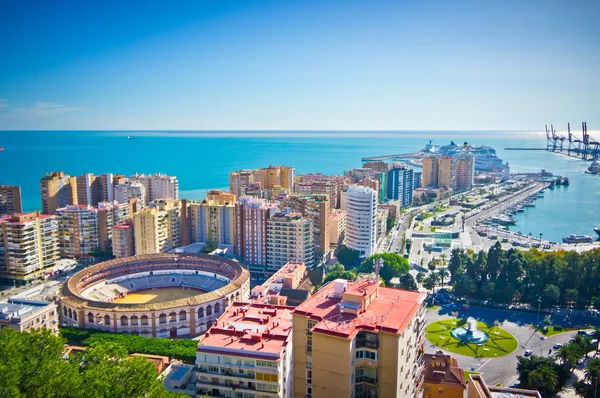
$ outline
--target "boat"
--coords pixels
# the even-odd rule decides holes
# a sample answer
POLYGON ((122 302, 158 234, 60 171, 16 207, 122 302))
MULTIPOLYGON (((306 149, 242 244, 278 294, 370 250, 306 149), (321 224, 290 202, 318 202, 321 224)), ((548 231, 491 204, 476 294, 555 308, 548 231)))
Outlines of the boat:
POLYGON ((4 151, 4 147, 0 147, 0 151, 4 151))
POLYGON ((600 237, 600 227, 595 227, 597 228, 593 228, 594 232, 596 232, 600 237))
POLYGON ((579 235, 571 234, 567 237, 562 237, 563 243, 573 244, 580 243, 589 243, 593 241, 593 240, 592 236, 588 235, 579 235))
POLYGON ((128 141, 129 140, 134 140, 138 138, 135 137, 127 136, 128 141))
POLYGON ((500 225, 511 225, 516 223, 516 222, 513 218, 506 216, 501 216, 492 217, 490 220, 500 225))
POLYGON ((597 161, 599 160, 594 160, 594 161, 591 165, 587 170, 586 173, 593 174, 599 174, 600 172, 600 162, 597 161))
POLYGON ((522 205, 525 207, 536 207, 536 205, 535 204, 530 202, 527 202, 522 205))

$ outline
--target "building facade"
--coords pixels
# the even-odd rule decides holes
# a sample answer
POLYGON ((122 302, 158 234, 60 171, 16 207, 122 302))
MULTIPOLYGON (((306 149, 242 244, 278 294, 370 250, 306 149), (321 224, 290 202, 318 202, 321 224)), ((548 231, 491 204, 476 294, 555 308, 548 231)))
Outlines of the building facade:
POLYGON ((165 199, 163 200, 156 200, 149 203, 148 207, 134 214, 133 218, 134 222, 134 229, 135 251, 136 255, 165 252, 180 246, 181 242, 181 200, 165 199))
POLYGON ((57 209, 56 213, 58 221, 59 239, 59 249, 62 257, 73 258, 87 257, 90 251, 99 248, 98 221, 98 210, 92 206, 86 205, 70 205, 63 208, 57 209))
POLYGON ((133 220, 128 220, 112 226, 112 245, 113 255, 118 258, 131 256, 135 255, 134 225, 133 220))
POLYGON ((472 190, 474 179, 474 169, 475 163, 473 155, 465 155, 457 159, 456 164, 457 169, 456 176, 456 186, 451 188, 460 191, 472 190))
POLYGON ((396 165, 388 173, 388 177, 387 198, 390 200, 399 200, 401 207, 407 207, 412 205, 413 199, 414 182, 413 181, 413 170, 407 167, 396 165))
POLYGON ((52 172, 41 178, 40 183, 40 191, 42 206, 42 214, 55 214, 56 209, 70 205, 77 204, 77 189, 76 178, 67 175, 61 171, 62 172, 52 172))
POLYGON ((292 307, 266 304, 236 302, 217 321, 215 325, 202 337, 198 345, 196 363, 198 374, 196 386, 200 394, 208 394, 212 396, 233 397, 293 397, 292 384, 292 307))
POLYGON ((26 281, 43 277, 47 269, 52 269, 59 258, 59 245, 58 222, 56 216, 42 215, 35 213, 29 213, 23 214, 17 213, 0 217, 0 277, 21 281, 26 281))
POLYGON ((113 226, 131 218, 130 211, 130 207, 128 203, 119 203, 116 201, 111 202, 99 202, 97 206, 98 218, 98 245, 99 249, 105 252, 110 252, 112 249, 113 234, 112 236, 113 226))
POLYGON ((295 192, 299 194, 328 194, 331 208, 339 209, 341 192, 344 187, 352 184, 352 180, 350 177, 339 175, 325 175, 318 173, 314 173, 312 174, 304 174, 296 176, 295 181, 295 192))
POLYGON ((435 354, 424 354, 424 398, 463 398, 465 394, 467 386, 464 375, 463 369, 459 367, 456 359, 440 351, 435 354))
POLYGON ((16 186, 0 185, 0 215, 18 213, 22 213, 22 204, 20 187, 16 186))
POLYGON ((146 197, 146 187, 140 183, 132 182, 121 179, 118 184, 115 184, 114 188, 114 192, 115 200, 120 203, 126 203, 133 199, 138 199, 141 207, 143 209, 147 202, 146 197))
POLYGON ((235 195, 219 191, 210 191, 206 199, 201 202, 190 202, 188 210, 190 215, 191 242, 206 242, 209 238, 223 245, 234 245, 235 241, 235 195))
POLYGON ((300 213, 290 213, 278 212, 270 217, 267 223, 267 272, 272 273, 276 272, 289 262, 296 262, 303 263, 308 267, 312 267, 314 263, 313 220, 303 218, 300 213))
POLYGON ((267 265, 267 224, 270 217, 278 210, 276 205, 268 202, 264 199, 260 199, 246 196, 240 197, 236 205, 235 212, 236 238, 234 250, 237 256, 239 256, 245 264, 252 265, 267 265))
POLYGON ((377 212, 377 195, 375 191, 367 187, 354 186, 348 188, 347 193, 346 226, 346 232, 345 236, 346 242, 346 246, 359 252, 361 256, 370 256, 376 248, 377 238, 376 222, 377 212))
POLYGON ((9 328, 19 332, 26 332, 38 329, 49 329, 54 335, 58 335, 59 319, 57 305, 51 302, 47 302, 11 298, 0 303, 0 329, 9 328))
POLYGON ((165 174, 157 173, 150 175, 136 173, 126 179, 132 183, 138 183, 144 186, 145 190, 145 204, 149 204, 150 201, 161 199, 170 199, 179 200, 179 186, 177 176, 169 176, 165 174))
POLYGON ((294 397, 422 397, 423 361, 426 294, 379 286, 380 280, 359 280, 355 282, 338 279, 326 285, 308 300, 298 306, 292 313, 293 321, 294 397))
POLYGON ((345 240, 346 222, 346 210, 335 210, 331 213, 330 222, 330 247, 336 247, 343 244, 345 240))

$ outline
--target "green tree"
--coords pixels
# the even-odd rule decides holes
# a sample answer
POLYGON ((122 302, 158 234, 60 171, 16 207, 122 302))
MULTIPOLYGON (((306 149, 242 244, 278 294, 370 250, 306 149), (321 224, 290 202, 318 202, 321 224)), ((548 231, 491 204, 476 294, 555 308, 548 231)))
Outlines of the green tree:
POLYGON ((406 273, 399 278, 400 280, 400 287, 401 287, 408 290, 414 290, 414 291, 418 290, 417 284, 414 277, 410 273, 406 273))
POLYGON ((354 267, 358 265, 360 254, 358 251, 349 248, 343 245, 341 245, 336 254, 337 260, 346 267, 354 267))
POLYGON ((373 272, 374 260, 380 258, 384 260, 383 267, 378 271, 381 277, 385 282, 387 286, 389 283, 392 278, 400 276, 407 273, 410 269, 407 259, 403 258, 401 255, 394 253, 380 253, 368 257, 361 265, 360 272, 369 273, 373 272))
POLYGON ((204 246, 201 251, 202 253, 206 253, 207 254, 212 252, 218 248, 218 243, 216 239, 213 235, 211 231, 209 231, 206 242, 204 246))
POLYGON ((528 358, 519 356, 517 358, 517 371, 519 375, 519 387, 529 389, 537 389, 541 394, 545 398, 553 397, 564 388, 571 376, 569 371, 555 362, 552 358, 545 357, 532 356, 528 358))
POLYGON ((391 231, 393 228, 395 224, 395 221, 393 217, 389 216, 388 216, 386 220, 386 228, 387 232, 391 231))
POLYGON ((333 280, 338 279, 355 280, 357 276, 355 271, 351 270, 346 270, 344 266, 340 263, 337 263, 330 267, 329 271, 326 275, 323 284, 327 283, 333 280))
POLYGON ((558 384, 558 377, 553 368, 549 365, 546 364, 533 371, 529 375, 529 379, 528 383, 530 387, 536 390, 541 391, 547 391, 551 393, 555 391, 558 384))
POLYGON ((573 343, 569 343, 559 348, 555 354, 555 358, 560 360, 564 367, 570 371, 568 372, 572 372, 578 362, 582 359, 584 355, 580 347, 573 343))
POLYGON ((553 303, 558 301, 560 297, 560 292, 558 287, 552 284, 550 284, 545 287, 543 292, 544 296, 548 301, 550 305, 549 304, 550 308, 553 304, 553 303))
POLYGON ((462 258, 464 255, 463 249, 458 248, 454 248, 451 252, 451 256, 447 268, 450 273, 450 283, 454 283, 456 280, 459 274, 462 270, 462 258))
POLYGON ((441 283, 441 289, 445 288, 444 287, 444 279, 450 276, 449 273, 446 268, 446 267, 441 266, 443 267, 438 268, 437 273, 439 279, 441 283))

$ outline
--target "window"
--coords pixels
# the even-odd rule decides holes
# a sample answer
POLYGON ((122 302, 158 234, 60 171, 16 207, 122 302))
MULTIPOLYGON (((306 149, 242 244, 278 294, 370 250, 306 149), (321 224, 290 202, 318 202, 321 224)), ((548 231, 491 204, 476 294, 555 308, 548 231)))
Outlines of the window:
POLYGON ((148 324, 148 317, 145 315, 144 314, 141 318, 141 325, 143 326, 147 326, 148 324))
POLYGON ((164 313, 159 315, 159 324, 165 324, 167 322, 167 318, 166 313, 165 315, 164 313))
POLYGON ((273 368, 277 368, 277 363, 269 361, 256 360, 256 366, 267 367, 273 368))
POLYGON ((262 383, 256 383, 256 389, 260 391, 277 392, 278 392, 279 386, 277 385, 273 385, 262 383))
POLYGON ((444 389, 440 387, 439 389, 438 387, 438 393, 443 393, 444 391, 444 389))
POLYGON ((312 357, 311 355, 307 355, 306 360, 306 367, 308 368, 312 368, 312 357))
POLYGON ((312 398, 312 387, 308 386, 307 387, 306 394, 306 398, 312 398))
POLYGON ((357 350, 355 355, 356 359, 362 359, 377 360, 377 352, 365 350, 357 350))
POLYGON ((131 317, 130 320, 132 326, 137 326, 138 324, 138 317, 134 315, 134 316, 131 317))

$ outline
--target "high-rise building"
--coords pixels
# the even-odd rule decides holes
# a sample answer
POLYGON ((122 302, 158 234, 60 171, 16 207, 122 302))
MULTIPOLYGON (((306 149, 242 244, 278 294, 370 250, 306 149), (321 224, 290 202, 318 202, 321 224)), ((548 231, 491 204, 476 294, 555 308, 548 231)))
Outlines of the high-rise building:
POLYGON ((388 184, 387 193, 387 198, 390 200, 396 200, 400 201, 401 207, 406 207, 412 205, 414 188, 413 175, 413 169, 400 165, 396 165, 388 171, 388 176, 387 180, 388 184))
POLYGON ((116 201, 120 203, 126 203, 133 199, 138 199, 140 204, 140 208, 144 208, 147 203, 146 196, 146 187, 140 183, 132 182, 121 179, 118 183, 114 185, 114 196, 116 201))
POLYGON ((292 307, 266 304, 235 302, 200 339, 196 353, 197 382, 196 387, 200 394, 209 394, 213 396, 236 397, 292 397, 292 307))
POLYGON ((438 158, 432 156, 430 157, 426 157, 422 159, 422 171, 421 178, 422 180, 421 185, 423 188, 428 187, 434 188, 439 186, 438 181, 438 158))
POLYGON ((179 199, 179 186, 177 176, 170 176, 156 172, 154 175, 148 175, 135 173, 133 176, 127 177, 129 182, 142 184, 145 188, 145 204, 147 204, 151 201, 158 199, 179 199))
POLYGON ((270 165, 269 167, 249 170, 240 170, 229 174, 229 192, 239 197, 253 194, 262 198, 264 191, 292 193, 294 190, 294 181, 295 169, 287 166, 274 166, 270 165))
POLYGON ((135 251, 136 255, 165 252, 181 245, 181 234, 182 222, 181 218, 182 210, 182 204, 180 200, 170 199, 158 199, 150 202, 146 208, 133 215, 134 223, 134 229, 135 251))
POLYGON ((272 273, 277 271, 282 267, 289 262, 304 263, 307 267, 311 267, 314 263, 313 220, 302 218, 301 213, 290 213, 278 212, 270 217, 267 224, 267 272, 272 273))
POLYGON ((474 166, 475 164, 473 155, 465 155, 460 157, 456 161, 457 172, 456 173, 456 186, 453 188, 459 191, 471 190, 473 186, 474 178, 474 166))
POLYGON ((378 245, 385 236, 387 232, 387 228, 388 208, 383 208, 377 207, 376 225, 377 235, 377 239, 378 245))
POLYGON ((294 212, 301 213, 303 217, 313 221, 313 227, 315 254, 315 260, 318 261, 330 251, 330 218, 331 210, 329 198, 328 194, 299 195, 301 194, 293 194, 281 199, 280 202, 282 209, 289 208, 294 212))
POLYGON ((333 175, 329 176, 318 173, 316 174, 304 174, 296 176, 295 183, 295 192, 299 194, 328 194, 331 207, 336 209, 340 208, 340 195, 342 188, 352 184, 352 180, 350 177, 338 175, 333 175))
POLYGON ((387 196, 386 192, 387 188, 387 183, 386 183, 388 172, 391 166, 384 162, 382 162, 385 166, 385 172, 380 170, 382 167, 367 167, 367 165, 374 166, 380 162, 370 162, 372 163, 365 163, 365 167, 361 168, 356 168, 346 171, 346 176, 352 178, 353 182, 362 186, 368 186, 374 189, 378 194, 378 200, 380 203, 385 201, 387 196))
POLYGON ((267 265, 267 223, 269 219, 277 210, 277 205, 268 202, 264 199, 260 199, 247 196, 242 196, 236 204, 235 215, 236 234, 235 253, 240 257, 245 264, 252 265, 267 265))
POLYGON ((18 213, 22 213, 22 205, 20 187, 16 186, 0 185, 0 215, 18 213))
POLYGON ((425 312, 425 293, 382 287, 379 280, 359 280, 355 282, 338 279, 326 285, 292 312, 293 320, 293 378, 294 397, 422 397, 425 312))
POLYGON ((18 213, 0 217, 0 276, 5 278, 24 281, 43 277, 46 270, 54 266, 59 257, 58 222, 56 216, 41 215, 36 212, 23 214, 18 213))
POLYGON ((210 238, 222 245, 235 245, 235 195, 220 191, 209 191, 207 198, 200 202, 190 202, 189 206, 191 238, 191 243, 200 242, 207 242, 210 238))
POLYGON ((98 210, 92 206, 86 205, 70 205, 56 210, 56 214, 58 219, 59 239, 59 249, 62 256, 72 258, 87 257, 90 251, 99 248, 98 229, 98 210))
POLYGON ((40 183, 40 190, 42 205, 42 212, 45 214, 55 214, 56 209, 70 205, 77 204, 77 187, 76 178, 68 176, 62 172, 52 172, 41 178, 40 183))
POLYGON ((77 204, 84 204, 95 206, 102 202, 111 202, 114 200, 113 181, 113 174, 107 173, 97 176, 91 173, 84 173, 83 175, 75 177, 76 183, 77 204))
POLYGON ((113 226, 118 224, 126 220, 130 219, 129 204, 127 203, 119 203, 116 201, 111 202, 100 202, 97 207, 98 217, 98 245, 99 249, 106 252, 111 251, 112 247, 112 236, 113 226))
POLYGON ((438 185, 442 187, 448 187, 454 189, 456 187, 457 167, 457 158, 452 157, 448 156, 438 158, 438 185))
POLYGON ((377 210, 377 194, 372 188, 357 186, 348 187, 347 194, 346 225, 346 246, 359 252, 361 256, 370 256, 376 248, 377 236, 376 224, 377 210))
POLYGON ((346 223, 346 210, 333 210, 330 217, 330 247, 336 247, 343 244, 345 239, 346 223))
POLYGON ((133 256, 135 252, 134 225, 133 220, 126 220, 112 227, 112 241, 113 255, 118 258, 123 257, 133 256))

